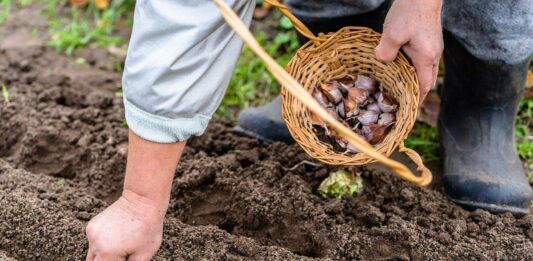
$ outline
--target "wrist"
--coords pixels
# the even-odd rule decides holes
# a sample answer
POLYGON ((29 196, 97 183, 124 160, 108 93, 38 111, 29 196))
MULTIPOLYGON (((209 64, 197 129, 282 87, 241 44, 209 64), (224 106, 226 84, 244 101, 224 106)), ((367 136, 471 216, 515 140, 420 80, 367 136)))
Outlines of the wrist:
POLYGON ((128 159, 124 184, 124 189, 123 196, 127 199, 147 205, 151 205, 161 210, 166 211, 169 202, 173 178, 177 164, 185 146, 185 142, 180 142, 172 144, 160 144, 151 142, 144 140, 130 131, 128 154, 128 159))
POLYGON ((139 194, 134 191, 128 189, 124 189, 121 196, 118 201, 123 203, 121 204, 126 207, 128 212, 137 217, 142 217, 150 221, 158 223, 163 220, 167 210, 168 206, 168 200, 164 201, 158 201, 148 197, 139 194))

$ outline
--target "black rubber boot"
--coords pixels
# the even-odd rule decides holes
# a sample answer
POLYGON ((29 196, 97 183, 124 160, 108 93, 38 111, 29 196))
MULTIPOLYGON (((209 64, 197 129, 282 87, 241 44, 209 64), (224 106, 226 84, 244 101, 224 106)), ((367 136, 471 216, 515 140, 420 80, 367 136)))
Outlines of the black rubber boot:
MULTIPOLYGON (((290 143, 294 142, 281 116, 281 100, 279 96, 270 103, 262 107, 254 108, 248 108, 244 110, 239 114, 238 121, 235 131, 244 135, 250 136, 267 142, 280 141, 290 143)), ((298 17, 313 33, 317 34, 320 32, 334 32, 346 26, 364 26, 369 27, 377 31, 382 31, 383 23, 388 9, 391 3, 390 1, 386 1, 380 7, 368 13, 359 15, 336 18, 326 18, 322 19, 298 17)), ((299 35, 300 44, 304 43, 308 40, 299 35)))
POLYGON ((253 108, 248 108, 239 113, 238 124, 235 128, 235 132, 267 142, 280 141, 288 143, 294 142, 286 126, 281 114, 281 98, 279 95, 270 103, 261 107, 253 108))
POLYGON ((514 133, 514 124, 519 102, 522 97, 529 59, 514 64, 492 61, 483 61, 470 54, 449 32, 445 32, 445 49, 444 53, 446 68, 439 122, 439 129, 444 159, 444 169, 443 182, 445 194, 454 202, 467 209, 481 208, 493 212, 511 212, 518 215, 527 214, 529 210, 529 203, 533 196, 531 188, 528 183, 520 160, 517 154, 514 133))

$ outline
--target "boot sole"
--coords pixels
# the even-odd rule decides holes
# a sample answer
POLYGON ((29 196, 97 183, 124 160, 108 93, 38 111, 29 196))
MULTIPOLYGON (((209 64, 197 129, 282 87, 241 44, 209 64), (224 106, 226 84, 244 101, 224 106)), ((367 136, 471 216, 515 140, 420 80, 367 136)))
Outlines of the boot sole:
POLYGON ((268 143, 272 143, 273 141, 255 133, 256 132, 249 131, 239 126, 235 126, 233 130, 237 133, 242 135, 257 139, 264 142, 268 143))
POLYGON ((511 206, 503 206, 494 204, 482 203, 470 201, 458 200, 451 197, 445 194, 448 199, 458 205, 468 210, 483 209, 493 213, 502 213, 509 212, 516 216, 523 216, 529 214, 529 206, 527 209, 511 206))

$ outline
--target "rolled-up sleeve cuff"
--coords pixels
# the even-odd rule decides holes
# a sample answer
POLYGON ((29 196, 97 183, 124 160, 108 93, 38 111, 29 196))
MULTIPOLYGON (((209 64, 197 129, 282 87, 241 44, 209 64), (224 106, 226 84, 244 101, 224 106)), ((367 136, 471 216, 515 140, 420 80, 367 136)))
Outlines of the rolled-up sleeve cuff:
POLYGON ((125 115, 129 129, 142 138, 149 141, 159 143, 173 143, 186 140, 193 135, 196 136, 202 135, 206 128, 211 118, 203 115, 197 115, 191 118, 181 118, 173 119, 160 116, 149 113, 139 108, 123 97, 125 109, 125 115))

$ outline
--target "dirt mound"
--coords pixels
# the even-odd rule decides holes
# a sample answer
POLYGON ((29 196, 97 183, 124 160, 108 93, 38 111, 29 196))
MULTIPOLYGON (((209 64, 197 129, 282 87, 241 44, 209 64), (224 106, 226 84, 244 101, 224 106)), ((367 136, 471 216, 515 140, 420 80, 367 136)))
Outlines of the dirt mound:
MULTIPOLYGON (((318 184, 332 169, 301 164, 305 160, 311 160, 298 146, 278 143, 265 144, 253 139, 237 136, 228 123, 214 121, 204 136, 190 141, 177 171, 165 227, 164 243, 155 260, 286 260, 331 259, 335 260, 374 259, 396 260, 487 259, 533 260, 533 214, 516 220, 511 214, 494 215, 482 210, 468 212, 452 204, 436 189, 421 189, 381 172, 364 168, 358 169, 364 179, 364 189, 360 196, 339 201, 322 199, 317 192, 318 184)), ((121 99, 115 92, 120 88, 120 74, 89 65, 78 65, 44 46, 11 46, 0 49, 0 81, 8 86, 11 100, 8 104, 0 98, 0 260, 83 260, 87 246, 84 231, 85 223, 120 195, 127 149, 127 128, 122 126, 123 110, 121 99)))

